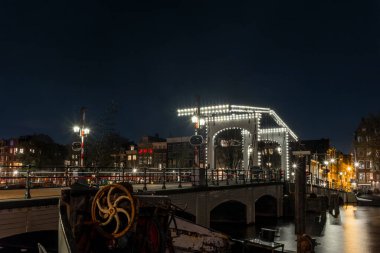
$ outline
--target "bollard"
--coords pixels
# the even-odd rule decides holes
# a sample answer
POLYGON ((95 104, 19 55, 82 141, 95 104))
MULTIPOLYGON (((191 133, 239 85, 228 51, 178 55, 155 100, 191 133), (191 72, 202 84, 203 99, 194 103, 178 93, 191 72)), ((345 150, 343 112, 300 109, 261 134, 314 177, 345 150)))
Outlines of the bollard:
POLYGON ((71 186, 69 184, 69 169, 68 164, 65 169, 65 186, 67 187, 71 186))
POLYGON ((182 188, 182 181, 181 183, 182 180, 181 179, 180 168, 178 168, 178 172, 179 182, 178 188, 182 188))
POLYGON ((147 191, 146 180, 146 166, 144 169, 144 184, 143 191, 147 191))
POLYGON ((27 170, 26 184, 25 199, 29 199, 31 198, 30 191, 30 173, 31 165, 28 165, 27 170))
POLYGON ((166 169, 164 166, 163 171, 163 182, 162 189, 165 190, 166 188, 166 169))

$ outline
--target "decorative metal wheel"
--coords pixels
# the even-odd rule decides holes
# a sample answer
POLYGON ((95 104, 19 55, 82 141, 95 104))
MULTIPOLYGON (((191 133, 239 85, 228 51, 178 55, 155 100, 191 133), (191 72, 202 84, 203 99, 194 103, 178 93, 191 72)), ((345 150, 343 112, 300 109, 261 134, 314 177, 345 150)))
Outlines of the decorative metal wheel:
POLYGON ((93 222, 99 225, 100 228, 105 235, 110 236, 114 238, 118 238, 122 236, 130 229, 134 222, 135 216, 135 203, 133 198, 131 194, 123 185, 117 184, 113 184, 104 187, 97 192, 92 203, 91 214, 93 222))

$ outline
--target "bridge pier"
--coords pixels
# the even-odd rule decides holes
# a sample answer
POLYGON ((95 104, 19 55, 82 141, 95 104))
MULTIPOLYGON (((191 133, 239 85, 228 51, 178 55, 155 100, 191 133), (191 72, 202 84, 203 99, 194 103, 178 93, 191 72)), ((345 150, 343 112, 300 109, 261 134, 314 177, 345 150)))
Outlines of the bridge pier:
MULTIPOLYGON (((176 191, 166 191, 158 192, 158 194, 164 194, 169 196, 173 204, 186 210, 184 211, 195 216, 196 223, 203 226, 210 227, 211 219, 210 215, 212 211, 220 205, 227 202, 238 202, 245 206, 245 218, 240 220, 245 220, 247 224, 255 223, 256 215, 255 202, 263 196, 269 196, 275 199, 276 203, 276 217, 283 217, 283 183, 264 183, 257 185, 235 185, 211 188, 200 189, 191 191, 190 190, 185 192, 180 190, 176 191)), ((226 215, 236 215, 236 213, 226 213, 226 215)))

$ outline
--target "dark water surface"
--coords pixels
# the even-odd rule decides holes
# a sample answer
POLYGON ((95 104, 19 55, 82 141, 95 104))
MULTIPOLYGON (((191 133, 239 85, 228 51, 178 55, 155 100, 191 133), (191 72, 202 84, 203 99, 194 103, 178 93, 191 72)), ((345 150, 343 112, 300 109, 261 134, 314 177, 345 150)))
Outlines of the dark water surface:
MULTIPOLYGON (((336 217, 332 216, 331 214, 327 213, 325 218, 317 218, 314 216, 308 216, 306 232, 316 239, 319 244, 315 249, 317 253, 380 253, 380 207, 348 206, 344 206, 340 208, 340 214, 336 217)), ((259 231, 261 227, 271 228, 275 228, 279 230, 278 237, 274 240, 285 244, 285 250, 296 251, 296 237, 294 233, 294 223, 292 220, 288 221, 284 220, 271 221, 267 221, 257 222, 257 224, 246 227, 241 225, 219 224, 216 228, 230 235, 234 238, 239 239, 258 237, 259 231)))

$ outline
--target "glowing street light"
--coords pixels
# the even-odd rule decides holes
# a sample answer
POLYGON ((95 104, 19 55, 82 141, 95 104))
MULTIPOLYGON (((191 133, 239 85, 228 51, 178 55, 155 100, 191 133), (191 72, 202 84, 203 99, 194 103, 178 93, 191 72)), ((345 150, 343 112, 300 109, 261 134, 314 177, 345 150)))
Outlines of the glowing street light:
POLYGON ((85 108, 83 107, 81 108, 82 122, 82 126, 74 126, 73 129, 74 133, 77 133, 81 139, 81 145, 80 152, 81 150, 80 161, 80 166, 83 167, 84 165, 84 138, 90 133, 90 129, 89 129, 84 126, 85 122, 85 108))

